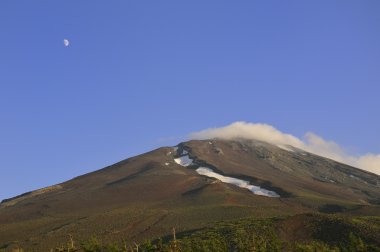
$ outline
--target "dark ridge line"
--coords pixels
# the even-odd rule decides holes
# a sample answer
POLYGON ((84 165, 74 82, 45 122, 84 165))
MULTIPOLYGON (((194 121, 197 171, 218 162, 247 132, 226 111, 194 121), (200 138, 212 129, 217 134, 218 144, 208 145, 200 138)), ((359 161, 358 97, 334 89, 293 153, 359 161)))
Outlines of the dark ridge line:
POLYGON ((23 193, 19 195, 9 198, 3 199, 0 203, 0 204, 8 202, 16 199, 21 198, 25 196, 27 196, 33 193, 33 191, 28 191, 30 192, 23 193))
POLYGON ((138 171, 132 174, 117 180, 110 182, 107 183, 106 186, 110 186, 114 185, 130 180, 139 176, 144 173, 153 169, 154 169, 154 164, 157 164, 157 162, 150 162, 141 169, 138 171))
POLYGON ((199 193, 205 189, 212 184, 209 183, 207 184, 205 184, 193 189, 187 191, 183 193, 182 192, 182 196, 191 196, 195 194, 199 193))

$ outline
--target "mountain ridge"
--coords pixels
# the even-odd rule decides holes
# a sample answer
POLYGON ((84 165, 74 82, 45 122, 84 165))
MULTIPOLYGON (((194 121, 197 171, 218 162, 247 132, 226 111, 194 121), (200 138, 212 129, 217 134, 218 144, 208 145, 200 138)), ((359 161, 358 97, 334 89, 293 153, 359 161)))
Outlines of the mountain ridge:
POLYGON ((101 234, 106 239, 116 236, 134 240, 149 239, 170 234, 172 226, 182 232, 201 228, 216 221, 237 219, 251 216, 260 217, 290 216, 298 214, 314 212, 328 212, 352 215, 361 215, 380 214, 380 176, 297 149, 287 150, 264 142, 248 140, 232 140, 209 139, 184 142, 174 147, 162 147, 140 155, 123 160, 99 170, 82 175, 62 183, 20 195, 4 201, 0 205, 0 245, 16 242, 31 250, 45 249, 65 240, 65 234, 70 233, 83 239, 92 235, 101 234), (243 181, 278 193, 280 197, 274 198, 256 195, 250 190, 232 183, 224 183, 208 175, 204 176, 196 172, 199 167, 207 167, 219 175, 234 178, 238 185, 243 181), (187 155, 192 161, 192 165, 184 166, 179 164, 174 160, 187 155))

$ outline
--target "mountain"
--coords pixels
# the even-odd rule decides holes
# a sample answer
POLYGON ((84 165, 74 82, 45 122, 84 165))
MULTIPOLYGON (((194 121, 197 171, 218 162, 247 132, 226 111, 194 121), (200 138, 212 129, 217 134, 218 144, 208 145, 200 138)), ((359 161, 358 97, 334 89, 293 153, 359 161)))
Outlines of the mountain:
POLYGON ((178 233, 194 232, 218 221, 236 220, 249 217, 262 218, 295 216, 310 213, 338 213, 345 216, 380 216, 380 176, 297 149, 291 146, 277 146, 258 141, 240 139, 231 141, 216 139, 210 140, 197 140, 181 143, 175 147, 163 147, 141 155, 127 159, 97 171, 80 176, 63 183, 23 194, 10 199, 3 200, 0 205, 0 247, 5 249, 20 246, 30 251, 45 251, 58 245, 67 243, 69 234, 77 240, 85 240, 92 236, 102 237, 105 241, 122 240, 129 242, 158 238, 170 234, 174 226, 178 233))

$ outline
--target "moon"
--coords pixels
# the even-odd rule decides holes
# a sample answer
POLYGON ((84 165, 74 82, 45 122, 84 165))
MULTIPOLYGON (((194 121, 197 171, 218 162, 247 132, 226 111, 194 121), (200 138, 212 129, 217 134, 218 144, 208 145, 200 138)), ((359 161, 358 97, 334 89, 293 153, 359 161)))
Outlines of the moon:
POLYGON ((68 39, 64 39, 63 42, 64 46, 67 47, 70 45, 70 41, 68 39))

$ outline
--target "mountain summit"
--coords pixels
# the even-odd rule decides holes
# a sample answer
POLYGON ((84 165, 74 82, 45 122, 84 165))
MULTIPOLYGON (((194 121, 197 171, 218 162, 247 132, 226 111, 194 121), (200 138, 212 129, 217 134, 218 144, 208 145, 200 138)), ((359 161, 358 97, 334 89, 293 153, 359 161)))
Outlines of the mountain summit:
POLYGON ((247 217, 268 217, 320 212, 354 215, 380 215, 380 176, 312 154, 291 146, 278 146, 255 140, 212 140, 197 140, 181 143, 175 147, 163 147, 141 155, 127 159, 97 171, 80 176, 63 183, 23 194, 10 199, 3 200, 0 205, 0 248, 10 246, 16 243, 28 248, 45 250, 66 241, 68 233, 79 239, 85 239, 93 235, 101 235, 105 240, 117 237, 121 239, 138 240, 151 239, 170 234, 174 226, 180 233, 202 228, 215 221, 232 220, 247 217))

